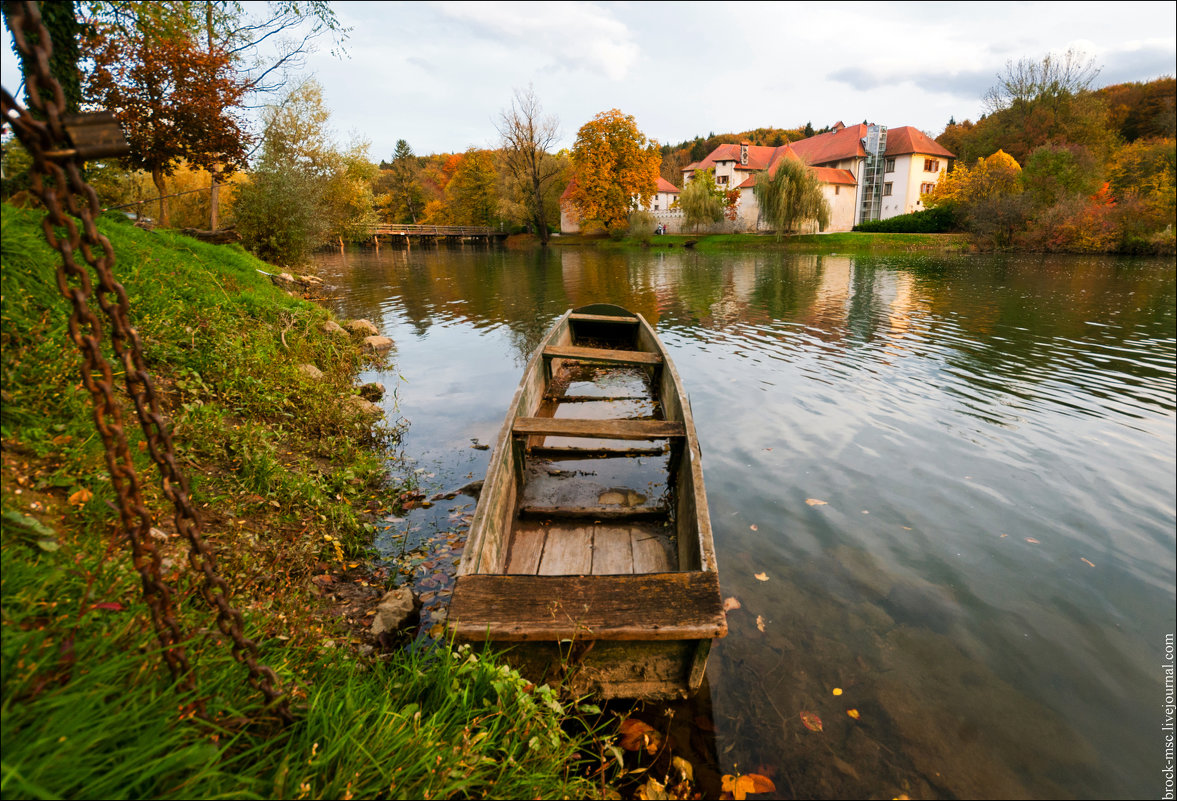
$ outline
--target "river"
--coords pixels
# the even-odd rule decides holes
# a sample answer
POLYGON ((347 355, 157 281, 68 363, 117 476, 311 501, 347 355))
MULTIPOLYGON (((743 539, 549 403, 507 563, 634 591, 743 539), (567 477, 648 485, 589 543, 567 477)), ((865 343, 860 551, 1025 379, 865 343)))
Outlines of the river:
MULTIPOLYGON (((334 309, 341 318, 367 317, 396 342, 389 368, 362 376, 387 385, 386 412, 408 420, 395 470, 412 473, 432 493, 482 476, 492 444, 528 356, 552 321, 569 307, 607 301, 641 313, 659 330, 690 396, 702 450, 723 595, 741 603, 729 616, 730 633, 712 652, 703 698, 693 707, 701 729, 713 728, 717 771, 768 774, 782 797, 1155 797, 1162 790, 1166 647, 1175 625, 1176 272, 1173 261, 1076 257, 937 255, 877 257, 657 250, 622 253, 567 248, 538 251, 386 249, 320 255, 320 272, 334 288, 334 309), (821 733, 801 725, 802 710, 822 718, 821 733)), ((448 580, 471 499, 461 496, 389 521, 377 543, 389 560, 425 546, 428 560, 407 562, 435 614, 443 614, 448 580)))

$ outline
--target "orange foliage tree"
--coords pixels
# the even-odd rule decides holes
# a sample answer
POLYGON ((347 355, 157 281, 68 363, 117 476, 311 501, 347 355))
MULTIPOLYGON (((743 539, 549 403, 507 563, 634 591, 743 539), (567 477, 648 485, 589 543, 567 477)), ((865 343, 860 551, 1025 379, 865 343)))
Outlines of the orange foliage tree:
POLYGON ((86 96, 115 114, 131 147, 128 166, 149 171, 159 195, 159 223, 168 225, 166 178, 173 173, 182 160, 211 172, 218 168, 223 175, 244 166, 247 137, 241 121, 234 114, 248 88, 231 66, 229 55, 224 50, 204 50, 189 33, 173 31, 164 35, 122 26, 94 24, 83 41, 84 55, 93 60, 93 68, 87 76, 86 96))
POLYGON ((599 224, 608 230, 616 230, 626 225, 631 209, 646 205, 656 192, 661 157, 658 142, 648 139, 638 128, 633 117, 613 109, 599 114, 579 129, 572 153, 575 186, 569 199, 583 222, 599 224))

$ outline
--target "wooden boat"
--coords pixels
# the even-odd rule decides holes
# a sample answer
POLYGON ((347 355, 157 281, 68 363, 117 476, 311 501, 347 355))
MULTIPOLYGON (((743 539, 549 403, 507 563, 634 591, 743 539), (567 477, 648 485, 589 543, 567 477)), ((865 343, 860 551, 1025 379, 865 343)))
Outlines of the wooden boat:
POLYGON ((508 647, 507 657, 534 683, 563 679, 575 692, 610 697, 658 699, 684 697, 700 686, 712 640, 727 634, 698 447, 690 408, 673 364, 648 321, 617 306, 598 304, 565 312, 531 356, 496 443, 458 571, 448 622, 457 640, 508 647))

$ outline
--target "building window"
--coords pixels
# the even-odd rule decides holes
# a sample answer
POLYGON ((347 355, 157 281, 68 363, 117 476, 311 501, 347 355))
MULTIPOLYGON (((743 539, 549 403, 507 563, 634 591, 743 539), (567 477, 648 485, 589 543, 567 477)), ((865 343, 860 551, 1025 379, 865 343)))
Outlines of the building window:
POLYGON ((729 180, 729 176, 716 176, 716 183, 719 185, 724 185, 728 184, 729 180))
POLYGON ((835 195, 841 194, 840 193, 840 186, 835 186, 835 195))
POLYGON ((938 159, 929 159, 924 160, 924 172, 939 172, 940 168, 940 163, 938 159))
POLYGON ((934 189, 935 185, 934 183, 922 183, 920 187, 920 191, 921 195, 930 193, 934 189))
POLYGON ((889 173, 895 171, 895 158, 887 158, 885 162, 885 172, 889 173))
POLYGON ((655 211, 659 210, 659 204, 657 203, 655 203, 653 208, 654 208, 655 211))
POLYGON ((883 196, 891 196, 893 184, 890 182, 885 182, 883 185, 883 196))

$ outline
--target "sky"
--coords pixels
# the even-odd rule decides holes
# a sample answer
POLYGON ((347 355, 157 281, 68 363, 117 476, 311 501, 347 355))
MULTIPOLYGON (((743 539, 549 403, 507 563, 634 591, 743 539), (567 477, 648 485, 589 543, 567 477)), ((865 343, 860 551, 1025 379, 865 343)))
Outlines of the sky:
MULTIPOLYGON (((339 20, 350 29, 342 59, 331 56, 329 41, 307 59, 306 70, 321 83, 337 138, 369 140, 372 160, 391 159, 396 140, 404 138, 418 155, 497 146, 496 119, 517 91, 531 87, 546 111, 560 120, 560 146, 571 147, 578 128, 598 113, 615 107, 630 115, 649 138, 672 144, 713 133, 738 132, 766 126, 786 128, 869 121, 891 126, 913 125, 935 137, 950 119, 976 119, 983 111, 981 98, 1009 62, 1077 49, 1094 57, 1101 70, 1094 86, 1174 75, 1177 70, 1177 2, 1043 3, 894 2, 875 3, 415 2, 333 2, 339 20)), ((17 70, 8 45, 3 52, 4 85, 17 70)))

